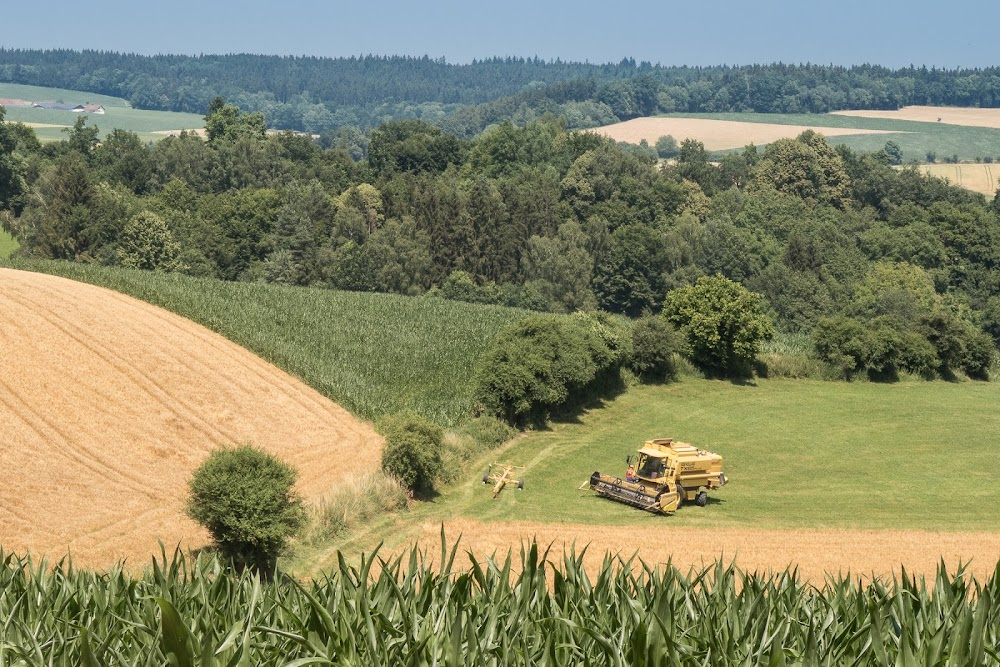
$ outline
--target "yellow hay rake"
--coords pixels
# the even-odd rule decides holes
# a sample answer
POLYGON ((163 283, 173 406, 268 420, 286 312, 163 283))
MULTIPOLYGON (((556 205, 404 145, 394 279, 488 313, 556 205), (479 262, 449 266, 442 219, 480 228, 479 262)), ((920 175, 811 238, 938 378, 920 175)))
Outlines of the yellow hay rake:
POLYGON ((516 483, 518 490, 523 490, 525 480, 513 477, 513 470, 523 470, 525 466, 517 466, 495 462, 486 469, 483 475, 482 480, 484 485, 493 482, 492 492, 494 499, 498 497, 505 487, 509 484, 516 483))

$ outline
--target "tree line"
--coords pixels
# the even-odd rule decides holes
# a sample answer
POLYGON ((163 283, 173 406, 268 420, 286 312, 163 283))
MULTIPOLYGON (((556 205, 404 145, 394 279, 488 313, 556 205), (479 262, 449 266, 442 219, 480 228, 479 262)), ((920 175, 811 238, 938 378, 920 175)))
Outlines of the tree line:
POLYGON ((428 57, 374 56, 335 58, 251 55, 144 55, 97 51, 0 49, 0 81, 79 90, 123 97, 137 108, 202 113, 215 97, 223 96, 247 111, 262 111, 270 127, 315 133, 332 132, 349 125, 368 130, 389 119, 421 119, 467 137, 503 120, 528 122, 551 112, 566 118, 570 128, 583 128, 656 113, 693 112, 819 113, 842 109, 896 109, 907 104, 1000 107, 1000 68, 945 69, 910 66, 899 70, 872 65, 848 66, 773 63, 764 65, 699 67, 667 66, 627 58, 617 63, 593 64, 531 58, 490 58, 459 65, 428 57))
POLYGON ((708 276, 722 276, 760 295, 778 330, 813 335, 821 358, 850 375, 892 376, 896 372, 984 375, 1000 332, 1000 222, 998 204, 911 169, 894 170, 888 153, 859 154, 811 132, 758 149, 752 145, 713 164, 698 141, 682 141, 675 164, 660 164, 651 150, 617 144, 592 133, 568 131, 554 116, 522 126, 503 123, 469 141, 422 121, 394 121, 357 135, 342 134, 329 145, 293 133, 265 134, 263 117, 216 100, 207 117, 208 139, 187 133, 146 146, 132 133, 116 129, 102 141, 83 117, 61 142, 40 145, 28 126, 0 123, 0 206, 7 209, 3 225, 15 235, 25 256, 126 266, 232 280, 259 280, 295 285, 434 296, 562 313, 599 310, 634 317, 661 311, 669 294, 708 276))

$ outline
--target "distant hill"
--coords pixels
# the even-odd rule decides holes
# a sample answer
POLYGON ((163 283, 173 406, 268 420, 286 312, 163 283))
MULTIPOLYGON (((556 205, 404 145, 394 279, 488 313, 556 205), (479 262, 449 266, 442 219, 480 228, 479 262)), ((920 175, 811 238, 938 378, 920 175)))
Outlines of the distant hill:
POLYGON ((850 67, 776 64, 704 67, 662 66, 627 58, 617 63, 595 64, 533 58, 490 58, 459 65, 428 57, 378 56, 327 58, 241 54, 188 56, 178 55, 149 56, 93 51, 0 49, 0 81, 83 90, 127 99, 132 107, 203 114, 214 97, 222 96, 246 110, 264 112, 271 127, 312 132, 330 131, 345 125, 374 126, 389 118, 420 118, 437 122, 457 133, 470 135, 500 120, 528 120, 548 112, 563 116, 571 127, 588 127, 660 113, 689 112, 821 113, 841 109, 894 109, 908 105, 939 105, 1000 107, 1000 68, 946 70, 915 66, 896 70, 872 65, 850 67))
MULTIPOLYGON (((99 126, 102 137, 114 129, 122 129, 135 132, 145 141, 154 141, 162 138, 172 131, 199 129, 205 126, 203 114, 197 114, 133 108, 129 101, 122 98, 83 91, 6 83, 0 83, 0 100, 18 100, 30 102, 55 102, 76 105, 101 105, 103 113, 85 113, 89 124, 99 126)), ((77 113, 56 109, 47 109, 8 105, 6 109, 5 120, 25 123, 32 127, 41 141, 55 141, 66 138, 63 130, 72 126, 78 118, 77 113)))

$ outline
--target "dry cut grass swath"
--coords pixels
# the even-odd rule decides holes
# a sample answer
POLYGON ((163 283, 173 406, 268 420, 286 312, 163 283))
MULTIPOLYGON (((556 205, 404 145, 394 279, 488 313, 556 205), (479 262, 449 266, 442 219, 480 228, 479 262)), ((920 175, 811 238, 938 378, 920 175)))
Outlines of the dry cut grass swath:
MULTIPOLYGON (((649 564, 669 562, 684 571, 701 568, 718 560, 732 561, 747 571, 779 572, 791 566, 804 581, 820 584, 831 574, 847 573, 868 579, 897 577, 903 570, 932 577, 943 562, 953 569, 964 564, 967 571, 984 580, 993 573, 1000 550, 1000 533, 920 531, 916 530, 773 529, 716 527, 709 528, 672 526, 662 521, 647 527, 624 527, 575 524, 546 524, 516 521, 483 522, 465 519, 445 521, 445 531, 451 535, 461 535, 464 548, 482 557, 507 551, 531 540, 550 546, 557 551, 588 548, 584 566, 594 575, 599 572, 604 554, 610 552, 626 558, 636 554, 649 564)), ((425 524, 414 539, 423 548, 434 545, 439 539, 440 526, 425 524)))
POLYGON ((300 471, 298 490, 309 500, 320 500, 346 476, 378 467, 382 440, 371 427, 293 377, 207 329, 164 310, 108 290, 48 275, 0 269, 0 401, 0 420, 4 425, 0 461, 5 483, 0 488, 0 544, 7 548, 60 557, 69 551, 80 564, 107 565, 124 558, 142 563, 158 549, 157 540, 198 548, 207 541, 203 531, 182 515, 189 474, 215 448, 250 442, 280 457, 300 471))

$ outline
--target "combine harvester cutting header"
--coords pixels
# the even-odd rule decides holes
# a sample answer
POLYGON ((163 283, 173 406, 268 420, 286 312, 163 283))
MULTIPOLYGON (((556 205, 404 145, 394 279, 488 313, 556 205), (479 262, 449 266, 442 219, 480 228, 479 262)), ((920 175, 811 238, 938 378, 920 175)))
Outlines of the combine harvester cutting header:
POLYGON ((692 500, 701 507, 707 503, 708 491, 717 489, 726 484, 727 480, 722 470, 722 457, 714 453, 698 449, 687 443, 676 442, 670 438, 647 440, 636 456, 632 454, 626 458, 628 470, 624 479, 596 472, 590 477, 590 489, 603 496, 653 513, 672 513, 686 501, 692 500))

